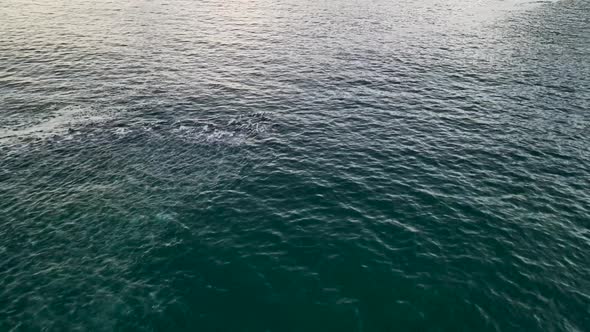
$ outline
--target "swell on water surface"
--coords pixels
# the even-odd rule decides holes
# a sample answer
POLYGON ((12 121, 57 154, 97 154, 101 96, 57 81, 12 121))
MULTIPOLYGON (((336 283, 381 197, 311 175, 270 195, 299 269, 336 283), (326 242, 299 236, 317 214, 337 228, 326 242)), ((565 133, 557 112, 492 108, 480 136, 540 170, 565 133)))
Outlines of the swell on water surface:
POLYGON ((0 331, 395 331, 586 331, 590 325, 590 193, 590 81, 590 38, 587 1, 468 1, 464 0, 392 1, 306 0, 206 1, 160 0, 144 2, 78 1, 64 3, 4 0, 0 39, 0 331))

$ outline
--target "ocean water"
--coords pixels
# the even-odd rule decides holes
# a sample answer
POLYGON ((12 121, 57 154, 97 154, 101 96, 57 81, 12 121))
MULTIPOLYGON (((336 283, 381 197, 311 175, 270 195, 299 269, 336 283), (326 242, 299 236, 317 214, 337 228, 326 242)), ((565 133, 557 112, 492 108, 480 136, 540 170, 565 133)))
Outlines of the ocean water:
POLYGON ((0 0, 0 331, 377 331, 590 331, 590 2, 583 0, 540 1, 516 0, 171 0, 90 1, 0 0))

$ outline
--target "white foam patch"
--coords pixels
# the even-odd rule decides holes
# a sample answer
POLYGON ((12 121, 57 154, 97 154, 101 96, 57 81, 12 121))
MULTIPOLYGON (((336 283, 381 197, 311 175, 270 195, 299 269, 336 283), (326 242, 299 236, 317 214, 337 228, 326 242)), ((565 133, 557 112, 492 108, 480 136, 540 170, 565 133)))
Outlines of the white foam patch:
POLYGON ((172 133, 186 140, 203 142, 233 144, 238 145, 244 143, 249 137, 243 133, 228 130, 216 129, 209 130, 209 128, 180 126, 180 127, 171 130, 172 133))
POLYGON ((49 110, 36 118, 30 115, 22 115, 16 114, 15 118, 6 120, 0 128, 0 142, 14 147, 16 142, 28 145, 30 140, 38 141, 48 140, 67 141, 100 135, 105 135, 111 138, 122 139, 131 135, 141 135, 148 134, 147 138, 155 139, 176 137, 188 143, 205 143, 227 145, 240 145, 249 144, 269 131, 272 126, 271 119, 262 113, 258 114, 238 116, 228 120, 213 119, 180 119, 174 122, 158 121, 151 119, 128 119, 124 122, 123 110, 112 108, 76 107, 70 106, 57 110, 49 110))
POLYGON ((94 109, 90 107, 68 106, 53 112, 39 119, 30 118, 24 120, 25 123, 16 125, 9 128, 0 128, 0 140, 9 138, 30 137, 36 137, 40 138, 57 135, 64 135, 71 129, 87 124, 101 122, 112 118, 111 115, 112 112, 105 112, 99 113, 94 109))
POLYGON ((239 116, 231 119, 225 123, 221 122, 216 124, 212 122, 208 123, 198 119, 185 119, 182 121, 189 124, 173 125, 172 133, 185 140, 212 143, 219 143, 233 145, 239 145, 246 144, 257 136, 265 133, 270 130, 270 120, 263 114, 256 114, 252 117, 244 116, 239 116))

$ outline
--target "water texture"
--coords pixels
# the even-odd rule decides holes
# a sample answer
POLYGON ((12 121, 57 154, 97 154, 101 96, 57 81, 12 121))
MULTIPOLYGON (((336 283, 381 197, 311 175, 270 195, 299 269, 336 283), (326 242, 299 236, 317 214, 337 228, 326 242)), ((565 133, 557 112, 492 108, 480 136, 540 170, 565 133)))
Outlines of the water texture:
POLYGON ((451 0, 207 0, 59 1, 0 0, 0 331, 590 331, 590 11, 589 1, 451 0))

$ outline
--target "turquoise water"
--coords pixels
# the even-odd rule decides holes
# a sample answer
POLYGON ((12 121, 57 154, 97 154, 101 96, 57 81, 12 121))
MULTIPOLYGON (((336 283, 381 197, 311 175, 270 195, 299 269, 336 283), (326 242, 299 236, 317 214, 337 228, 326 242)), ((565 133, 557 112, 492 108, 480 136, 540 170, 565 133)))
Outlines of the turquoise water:
POLYGON ((590 331, 590 3, 586 1, 349 0, 67 1, 0 0, 0 331, 590 331))

